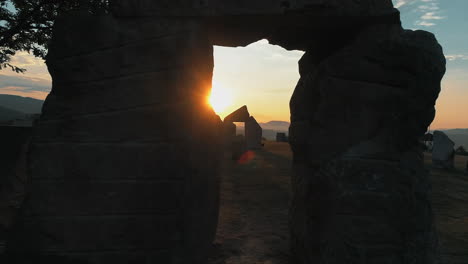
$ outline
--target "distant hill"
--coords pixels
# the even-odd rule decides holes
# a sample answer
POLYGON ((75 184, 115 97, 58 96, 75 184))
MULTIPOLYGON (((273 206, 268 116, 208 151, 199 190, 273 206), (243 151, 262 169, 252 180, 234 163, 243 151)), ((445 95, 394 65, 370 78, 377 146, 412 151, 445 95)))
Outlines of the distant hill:
POLYGON ((455 143, 455 147, 463 146, 468 149, 468 129, 450 129, 446 130, 440 130, 447 134, 448 137, 455 143))
POLYGON ((18 119, 23 119, 25 116, 25 114, 21 112, 14 110, 1 106, 0 107, 0 122, 3 122, 18 119))
POLYGON ((26 114, 36 114, 41 113, 44 101, 27 97, 24 97, 12 95, 8 95, 0 94, 0 107, 1 107, 16 111, 26 114))
MULTIPOLYGON (((262 128, 263 129, 262 134, 263 137, 269 140, 276 140, 276 135, 278 132, 282 132, 288 134, 290 123, 285 121, 270 121, 266 123, 259 123, 259 124, 262 128)), ((244 128, 243 123, 236 123, 237 127, 236 132, 238 134, 244 135, 244 128)))
POLYGON ((289 130, 290 123, 285 121, 270 121, 266 123, 259 123, 260 126, 265 130, 271 130, 281 132, 286 132, 286 134, 289 130))

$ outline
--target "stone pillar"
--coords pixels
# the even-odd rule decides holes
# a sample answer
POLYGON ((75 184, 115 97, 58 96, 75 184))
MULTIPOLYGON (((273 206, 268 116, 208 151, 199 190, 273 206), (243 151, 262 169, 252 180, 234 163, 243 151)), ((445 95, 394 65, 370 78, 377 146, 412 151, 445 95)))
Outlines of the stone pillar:
POLYGON ((290 140, 294 155, 293 197, 290 213, 292 252, 295 263, 308 264, 312 263, 421 264, 437 263, 437 237, 435 233, 431 204, 429 199, 430 185, 427 172, 424 168, 422 150, 418 142, 435 116, 434 105, 440 89, 440 82, 445 70, 445 60, 441 48, 432 34, 422 31, 405 31, 398 25, 376 25, 364 29, 348 46, 327 52, 322 50, 308 50, 300 62, 301 77, 291 101, 291 117, 290 140))
POLYGON ((11 254, 31 255, 31 251, 43 255, 55 255, 85 260, 91 263, 169 263, 200 263, 206 255, 215 234, 218 214, 218 166, 220 159, 221 121, 205 102, 210 89, 213 67, 213 54, 212 47, 199 24, 189 19, 173 19, 143 18, 121 19, 108 15, 91 17, 80 14, 57 22, 53 42, 46 62, 53 79, 53 88, 44 105, 43 114, 35 132, 30 151, 31 193, 21 221, 8 247, 11 254))
POLYGON ((262 129, 254 117, 251 116, 245 123, 245 134, 246 146, 247 150, 261 149, 262 145, 262 129))

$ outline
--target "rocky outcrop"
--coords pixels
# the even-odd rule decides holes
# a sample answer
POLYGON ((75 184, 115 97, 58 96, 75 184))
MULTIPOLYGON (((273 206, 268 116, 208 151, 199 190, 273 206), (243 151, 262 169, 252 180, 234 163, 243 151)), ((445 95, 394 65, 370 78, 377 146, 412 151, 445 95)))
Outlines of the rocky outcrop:
POLYGON ((429 197, 430 186, 418 141, 434 117, 434 104, 440 90, 440 82, 445 70, 445 60, 441 48, 432 34, 421 31, 405 31, 398 25, 375 25, 365 29, 347 46, 330 52, 330 56, 324 58, 317 55, 318 50, 308 50, 300 62, 301 78, 291 100, 291 117, 290 140, 294 155, 293 199, 291 206, 291 224, 292 252, 297 263, 437 263, 437 243, 429 197))
POLYGON ((454 169, 454 165, 455 149, 454 151, 455 144, 444 132, 440 131, 434 131, 433 136, 432 160, 432 163, 435 168, 448 169, 454 169))
MULTIPOLYGON (((210 91, 213 68, 213 45, 239 46, 264 38, 287 49, 306 50, 299 66, 301 77, 291 100, 290 140, 294 156, 293 197, 290 216, 292 255, 297 263, 357 263, 428 264, 436 263, 437 244, 428 194, 430 187, 421 157, 418 141, 434 117, 434 106, 445 69, 445 59, 434 35, 421 31, 406 31, 401 28, 398 11, 392 8, 392 0, 305 0, 291 1, 269 0, 216 1, 212 0, 113 0, 111 13, 93 16, 81 13, 70 14, 57 21, 47 61, 53 80, 53 89, 46 101, 29 150, 30 197, 8 244, 10 256, 57 255, 99 264, 140 263, 201 264, 209 250, 216 229, 218 206, 218 169, 222 148, 222 122, 205 101, 210 91)), ((225 129, 232 134, 232 126, 225 129)))
POLYGON ((221 149, 221 121, 205 102, 210 87, 213 68, 213 49, 198 22, 191 20, 137 19, 121 20, 108 16, 91 16, 75 14, 56 22, 54 41, 48 55, 47 64, 53 79, 53 88, 45 103, 41 119, 36 127, 29 154, 31 178, 30 197, 14 232, 15 239, 9 241, 9 255, 36 257, 32 252, 83 259, 91 263, 200 263, 206 256, 216 231, 219 192, 218 167, 221 149))

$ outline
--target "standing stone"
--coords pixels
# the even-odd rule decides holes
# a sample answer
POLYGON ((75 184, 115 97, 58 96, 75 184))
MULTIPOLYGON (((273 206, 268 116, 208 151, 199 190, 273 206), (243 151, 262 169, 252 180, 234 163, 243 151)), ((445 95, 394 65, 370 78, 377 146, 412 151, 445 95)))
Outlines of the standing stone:
POLYGON ((454 161, 455 153, 454 148, 455 144, 444 132, 440 131, 434 131, 433 136, 432 162, 432 163, 435 168, 448 169, 454 169, 454 161))
POLYGON ((40 121, 35 130, 29 153, 31 178, 30 195, 8 247, 11 258, 29 256, 32 263, 38 252, 42 255, 54 255, 98 264, 159 263, 177 264, 202 263, 211 248, 217 225, 219 201, 219 187, 218 168, 220 161, 222 128, 220 119, 206 103, 206 96, 210 91, 213 68, 213 48, 199 23, 191 19, 173 21, 162 18, 146 18, 120 19, 110 15, 90 16, 82 15, 69 15, 57 22, 46 63, 53 79, 52 90, 45 103, 40 121))
POLYGON ((249 119, 250 115, 249 113, 246 105, 244 105, 230 114, 224 118, 224 122, 247 122, 249 119))
MULTIPOLYGON (((209 251, 216 227, 218 207, 218 167, 221 148, 222 126, 218 116, 205 104, 213 73, 213 45, 242 46, 264 38, 287 49, 306 50, 299 66, 301 78, 291 100, 290 142, 294 153, 294 171, 290 221, 292 256, 299 264, 378 264, 432 264, 437 262, 437 244, 428 192, 430 187, 419 147, 419 140, 434 117, 434 106, 445 69, 445 57, 432 33, 402 30, 398 11, 392 7, 392 0, 244 0, 238 1, 216 0, 115 0, 108 15, 70 15, 57 21, 47 61, 53 80, 53 88, 44 105, 44 111, 33 138, 29 154, 31 178, 31 195, 8 246, 12 255, 34 257, 33 252, 74 258, 100 264, 157 263, 180 264, 200 264, 209 251)), ((258 146, 261 131, 253 118, 251 132, 254 146, 258 146)))
POLYGON ((344 47, 333 49, 324 45, 324 50, 308 49, 299 63, 301 77, 291 100, 291 114, 290 141, 294 156, 293 198, 290 213, 292 253, 295 262, 300 264, 351 263, 437 264, 437 238, 434 225, 429 193, 431 187, 424 165, 420 140, 435 115, 434 105, 440 89, 440 82, 445 71, 445 59, 441 48, 432 34, 426 32, 403 30, 400 25, 383 24, 367 27, 351 42, 344 47))
POLYGON ((237 129, 235 124, 231 122, 223 122, 223 132, 224 136, 227 141, 232 140, 232 138, 236 136, 236 129, 237 129))
POLYGON ((260 149, 262 146, 262 129, 261 127, 255 119, 255 118, 251 116, 245 123, 245 134, 246 146, 247 150, 251 150, 260 149))

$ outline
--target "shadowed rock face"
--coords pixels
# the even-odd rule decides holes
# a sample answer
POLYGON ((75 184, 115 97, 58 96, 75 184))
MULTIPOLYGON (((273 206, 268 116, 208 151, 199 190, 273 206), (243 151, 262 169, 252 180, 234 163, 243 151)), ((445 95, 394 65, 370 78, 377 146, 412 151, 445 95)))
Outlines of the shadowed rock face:
POLYGON ((192 1, 114 0, 112 14, 97 16, 75 13, 57 21, 47 63, 53 79, 53 88, 45 103, 29 152, 31 179, 30 198, 9 243, 9 253, 55 255, 83 260, 90 263, 163 263, 184 264, 203 263, 215 233, 218 207, 218 166, 221 155, 222 123, 214 112, 205 105, 205 98, 209 93, 213 69, 213 45, 242 46, 263 38, 289 49, 302 49, 306 52, 299 65, 301 77, 291 100, 291 117, 290 140, 294 154, 293 198, 290 219, 293 258, 298 263, 363 263, 421 264, 436 263, 436 239, 432 223, 432 213, 427 194, 430 188, 417 143, 434 117, 434 104, 440 89, 440 80, 445 70, 445 58, 433 35, 420 31, 405 31, 400 26, 398 12, 392 8, 391 0, 294 0, 192 1))
POLYGON ((436 263, 437 241, 433 228, 432 215, 428 194, 430 187, 418 141, 434 117, 434 104, 440 89, 440 82, 445 70, 445 58, 433 35, 423 31, 405 31, 397 25, 375 25, 364 30, 348 45, 319 60, 314 59, 315 50, 308 50, 300 62, 301 78, 291 100, 291 117, 290 140, 294 155, 295 174, 293 181, 294 195, 291 207, 291 230, 293 255, 298 263, 436 263))

